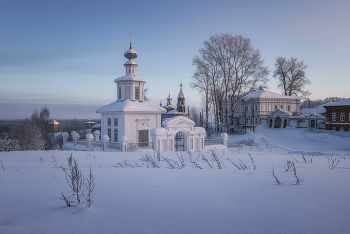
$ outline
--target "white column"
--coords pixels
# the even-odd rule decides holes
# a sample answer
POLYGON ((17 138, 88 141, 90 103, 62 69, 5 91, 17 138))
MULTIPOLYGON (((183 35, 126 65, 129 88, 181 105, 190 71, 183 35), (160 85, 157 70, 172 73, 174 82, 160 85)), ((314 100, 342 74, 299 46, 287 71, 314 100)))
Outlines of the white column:
POLYGON ((87 148, 90 148, 94 146, 92 144, 94 143, 92 142, 94 138, 94 137, 91 133, 87 133, 89 134, 86 134, 87 146, 87 148))
POLYGON ((63 140, 63 144, 67 143, 68 141, 69 134, 67 132, 63 132, 62 134, 63 140))
POLYGON ((79 141, 80 136, 76 131, 72 131, 71 134, 73 139, 74 145, 75 147, 78 143, 78 139, 79 141))

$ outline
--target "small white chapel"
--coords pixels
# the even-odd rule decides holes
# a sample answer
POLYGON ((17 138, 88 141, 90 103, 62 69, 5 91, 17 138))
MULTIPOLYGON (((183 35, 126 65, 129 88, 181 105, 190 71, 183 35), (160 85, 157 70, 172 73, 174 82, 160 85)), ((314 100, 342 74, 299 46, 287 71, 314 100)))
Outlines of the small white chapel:
POLYGON ((123 54, 129 60, 124 64, 126 71, 125 75, 114 80, 117 85, 117 101, 102 107, 96 110, 97 113, 101 113, 101 136, 106 135, 110 138, 110 142, 113 143, 125 141, 129 143, 142 143, 145 145, 151 141, 150 136, 150 129, 160 127, 161 125, 161 114, 167 111, 163 108, 148 102, 144 101, 144 84, 147 82, 141 78, 136 76, 136 70, 137 64, 134 60, 137 56, 137 52, 132 49, 132 44, 130 41, 130 49, 123 54))
POLYGON ((147 82, 141 78, 136 76, 136 71, 137 63, 133 60, 138 57, 136 51, 132 49, 132 44, 130 41, 130 49, 123 54, 129 60, 124 64, 127 74, 114 80, 117 85, 117 101, 97 109, 96 112, 101 114, 101 136, 108 140, 113 148, 119 148, 122 151, 126 151, 129 144, 137 144, 138 147, 146 146, 151 147, 155 150, 160 151, 204 151, 204 139, 206 135, 205 129, 200 127, 194 127, 195 123, 191 120, 182 116, 177 116, 170 118, 166 118, 163 122, 164 129, 162 126, 162 114, 167 113, 166 109, 160 106, 144 101, 144 84, 147 82), (113 147, 113 144, 117 145, 120 147, 113 147))

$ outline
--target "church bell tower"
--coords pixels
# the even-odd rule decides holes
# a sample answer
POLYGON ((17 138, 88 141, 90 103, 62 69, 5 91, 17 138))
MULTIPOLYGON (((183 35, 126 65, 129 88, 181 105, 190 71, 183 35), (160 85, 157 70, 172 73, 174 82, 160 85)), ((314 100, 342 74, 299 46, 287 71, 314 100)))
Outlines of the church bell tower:
POLYGON ((185 99, 182 89, 182 81, 180 85, 180 90, 179 94, 177 98, 177 111, 180 112, 185 112, 185 99))
POLYGON ((116 79, 114 81, 117 85, 117 90, 118 96, 117 101, 120 102, 127 100, 142 102, 144 101, 144 84, 147 82, 141 78, 136 76, 136 67, 138 66, 134 59, 137 58, 137 52, 132 49, 131 36, 132 35, 130 32, 130 49, 124 53, 124 57, 129 60, 124 64, 126 71, 126 75, 116 79))

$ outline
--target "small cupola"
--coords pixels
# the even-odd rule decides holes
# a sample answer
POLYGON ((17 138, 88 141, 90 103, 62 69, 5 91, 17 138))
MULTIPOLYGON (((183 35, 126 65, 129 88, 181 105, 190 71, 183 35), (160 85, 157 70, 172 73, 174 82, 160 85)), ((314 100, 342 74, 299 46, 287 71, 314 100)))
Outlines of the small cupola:
POLYGON ((137 58, 137 53, 136 51, 132 49, 132 44, 130 41, 130 49, 128 50, 124 53, 124 57, 128 59, 128 60, 124 65, 126 68, 126 75, 136 75, 136 67, 138 66, 136 62, 133 61, 133 59, 137 58))
POLYGON ((169 91, 169 95, 167 99, 167 106, 173 105, 172 104, 172 98, 170 97, 170 93, 169 91))
POLYGON ((128 59, 128 60, 124 65, 126 69, 126 73, 125 76, 120 77, 114 80, 114 81, 117 85, 117 90, 118 96, 117 101, 120 102, 127 100, 143 102, 144 100, 144 84, 147 82, 141 78, 136 76, 136 70, 137 64, 133 59, 137 58, 137 53, 136 51, 132 49, 132 44, 130 39, 130 49, 128 50, 124 53, 124 57, 128 59))

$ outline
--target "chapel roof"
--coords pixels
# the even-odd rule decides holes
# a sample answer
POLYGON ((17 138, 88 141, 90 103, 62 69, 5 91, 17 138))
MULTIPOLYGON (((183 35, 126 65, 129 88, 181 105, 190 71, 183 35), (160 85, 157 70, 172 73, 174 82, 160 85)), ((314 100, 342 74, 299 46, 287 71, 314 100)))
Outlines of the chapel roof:
POLYGON ((147 82, 143 79, 134 75, 126 75, 115 79, 114 82, 121 81, 136 81, 145 82, 145 83, 147 82))
POLYGON ((163 108, 148 102, 141 102, 137 101, 125 100, 126 101, 118 102, 114 102, 100 108, 96 110, 97 113, 112 112, 138 112, 157 113, 164 113, 167 111, 163 108))

